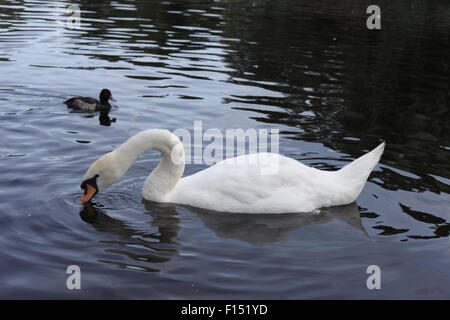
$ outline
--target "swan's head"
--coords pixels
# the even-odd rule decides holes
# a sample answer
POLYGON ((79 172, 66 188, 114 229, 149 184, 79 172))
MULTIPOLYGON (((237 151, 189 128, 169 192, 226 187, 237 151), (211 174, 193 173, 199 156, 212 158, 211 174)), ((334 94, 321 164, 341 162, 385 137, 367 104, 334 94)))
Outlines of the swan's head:
POLYGON ((83 193, 80 200, 83 204, 88 202, 89 201, 98 193, 98 189, 97 180, 99 178, 99 174, 95 174, 92 178, 86 179, 81 183, 80 187, 83 191, 83 193))
POLYGON ((113 157, 112 153, 107 153, 94 162, 87 171, 84 177, 84 179, 80 186, 83 191, 81 198, 81 202, 85 203, 89 201, 99 192, 107 188, 113 184, 122 177, 124 171, 119 169, 113 160, 114 155, 113 157))

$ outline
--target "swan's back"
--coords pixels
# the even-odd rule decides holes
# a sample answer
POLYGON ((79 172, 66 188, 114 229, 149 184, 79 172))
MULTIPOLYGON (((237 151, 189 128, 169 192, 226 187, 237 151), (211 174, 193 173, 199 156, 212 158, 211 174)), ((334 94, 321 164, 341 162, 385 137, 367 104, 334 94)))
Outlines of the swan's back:
POLYGON ((273 213, 292 212, 302 212, 311 211, 319 207, 329 206, 344 199, 345 187, 340 185, 340 181, 336 181, 336 177, 332 172, 328 172, 309 167, 293 159, 271 153, 260 153, 256 154, 245 155, 222 161, 211 167, 190 176, 182 178, 177 185, 173 195, 173 201, 199 207, 208 208, 220 211, 255 213, 269 212, 273 213), (339 195, 337 191, 341 190, 343 194, 339 195))
POLYGON ((222 161, 211 167, 195 174, 181 179, 169 197, 169 201, 220 211, 250 213, 267 213, 308 212, 324 207, 344 205, 354 202, 361 192, 370 173, 379 161, 384 149, 384 141, 377 148, 355 160, 338 171, 324 171, 309 167, 293 159, 272 153, 261 153, 240 156, 222 161))

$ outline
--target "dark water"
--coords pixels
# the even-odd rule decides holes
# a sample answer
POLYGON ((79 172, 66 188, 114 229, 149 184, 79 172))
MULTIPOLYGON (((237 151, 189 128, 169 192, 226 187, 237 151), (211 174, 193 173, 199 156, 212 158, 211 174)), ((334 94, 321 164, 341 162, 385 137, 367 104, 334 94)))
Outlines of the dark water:
MULTIPOLYGON (((327 298, 450 298, 450 169, 449 60, 450 6, 448 1, 377 1, 382 11, 382 30, 367 30, 366 25, 368 1, 163 1, 76 1, 81 9, 81 28, 72 30, 66 25, 68 1, 0 1, 0 298, 145 298, 149 299, 244 298, 296 299, 327 298), (159 161, 158 153, 144 153, 121 181, 95 198, 96 219, 79 204, 81 178, 91 162, 145 128, 192 129, 195 121, 203 121, 203 128, 280 129, 280 153, 321 169, 337 169, 376 146, 382 138, 388 140, 385 153, 355 204, 323 210, 318 214, 245 215, 210 212, 194 208, 142 201, 141 192, 143 180, 159 161), (110 114, 71 113, 61 101, 73 95, 96 96, 103 87, 111 89, 117 101, 110 114), (81 290, 67 290, 67 266, 78 265, 82 272, 81 290), (378 265, 381 270, 381 290, 367 290, 367 266, 378 265)), ((207 165, 189 164, 185 174, 197 172, 207 165)))

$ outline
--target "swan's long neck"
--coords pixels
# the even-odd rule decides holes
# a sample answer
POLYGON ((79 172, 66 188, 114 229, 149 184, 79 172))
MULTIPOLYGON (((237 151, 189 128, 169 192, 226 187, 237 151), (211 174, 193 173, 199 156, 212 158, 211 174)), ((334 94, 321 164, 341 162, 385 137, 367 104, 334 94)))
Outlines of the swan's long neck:
POLYGON ((155 200, 162 200, 160 199, 171 192, 183 174, 185 165, 184 150, 181 141, 173 134, 167 130, 155 129, 150 129, 141 132, 132 137, 120 146, 114 151, 116 161, 124 174, 135 160, 143 153, 149 150, 157 150, 161 152, 162 158, 159 164, 147 178, 144 184, 143 191, 146 199, 155 200))

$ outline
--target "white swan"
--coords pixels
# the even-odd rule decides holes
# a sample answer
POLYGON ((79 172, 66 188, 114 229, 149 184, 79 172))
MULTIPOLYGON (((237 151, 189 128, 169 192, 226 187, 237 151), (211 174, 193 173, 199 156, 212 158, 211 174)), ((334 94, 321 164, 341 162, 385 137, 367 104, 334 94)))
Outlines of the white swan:
POLYGON ((146 151, 152 149, 160 151, 162 155, 162 160, 146 179, 141 193, 145 199, 160 202, 169 202, 226 212, 261 213, 307 212, 323 207, 342 205, 354 202, 360 193, 370 173, 378 162, 383 152, 385 143, 381 143, 376 149, 355 160, 338 171, 324 171, 309 167, 293 159, 272 153, 258 153, 227 159, 195 174, 182 178, 185 164, 184 151, 181 141, 169 131, 160 129, 149 129, 136 134, 116 149, 102 156, 90 166, 85 175, 81 188, 85 190, 80 202, 86 203, 98 192, 104 190, 120 179, 139 156, 146 151))

